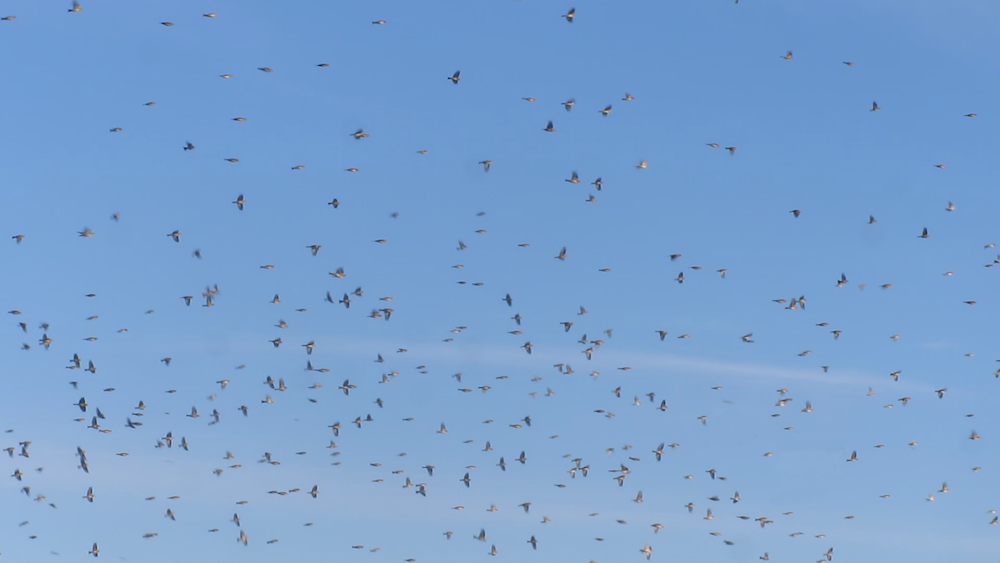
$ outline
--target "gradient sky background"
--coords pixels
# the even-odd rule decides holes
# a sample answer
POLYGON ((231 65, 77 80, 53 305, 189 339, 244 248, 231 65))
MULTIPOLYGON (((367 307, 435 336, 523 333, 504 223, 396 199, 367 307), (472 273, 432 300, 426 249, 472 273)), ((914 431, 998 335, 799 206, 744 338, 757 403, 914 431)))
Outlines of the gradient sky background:
POLYGON ((132 561, 487 561, 493 544, 501 561, 642 561, 645 544, 656 561, 798 561, 816 561, 832 546, 839 561, 993 561, 1000 548, 990 509, 1000 508, 996 437, 997 275, 996 189, 997 30, 1000 6, 991 2, 577 1, 574 24, 560 18, 572 5, 541 1, 146 2, 86 1, 78 14, 58 2, 6 1, 1 26, 0 218, 9 241, 1 245, 3 311, 18 310, 0 331, 7 387, 0 401, 0 447, 15 446, 13 458, 0 454, 0 557, 4 561, 85 561, 95 540, 103 558, 132 561), (323 301, 360 287, 350 309, 323 301), (169 431, 191 449, 153 447, 169 431), (64 369, 75 352, 98 372, 64 369), (578 339, 605 340, 589 362, 578 339), (587 478, 567 474, 577 456, 592 469, 587 478), (220 290, 211 309, 197 295, 214 283, 220 290), (99 406, 107 434, 85 428, 99 406), (656 462, 651 451, 661 442, 681 444, 656 462), (632 470, 622 488, 611 477, 622 462, 632 470), (806 296, 805 311, 771 301, 806 296), (389 306, 392 320, 366 318, 373 308, 389 306), (286 392, 264 386, 267 377, 286 380, 286 392), (90 473, 80 470, 76 447, 86 450, 90 473), (427 482, 426 498, 401 485, 427 482), (347 397, 336 388, 347 378, 357 386, 347 397), (72 404, 83 395, 91 406, 85 414, 72 404), (779 409, 779 387, 795 400, 779 409), (280 465, 257 463, 267 451, 280 465))

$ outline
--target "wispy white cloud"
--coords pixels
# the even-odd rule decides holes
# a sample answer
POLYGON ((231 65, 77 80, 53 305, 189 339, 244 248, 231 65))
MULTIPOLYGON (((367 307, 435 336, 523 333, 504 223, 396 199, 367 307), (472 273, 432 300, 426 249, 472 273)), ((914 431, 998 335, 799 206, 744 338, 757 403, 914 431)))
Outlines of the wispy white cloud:
MULTIPOLYGON (((597 370, 603 375, 610 375, 616 367, 630 366, 635 372, 668 370, 700 375, 741 376, 762 381, 798 381, 831 385, 863 387, 889 379, 887 374, 851 369, 837 369, 835 373, 825 373, 815 369, 807 370, 774 365, 732 361, 667 353, 627 352, 606 348, 596 351, 592 362, 588 362, 577 350, 555 351, 537 345, 530 356, 518 348, 519 344, 513 341, 508 348, 494 345, 476 346, 471 350, 467 344, 448 344, 432 343, 426 347, 415 345, 408 353, 413 359, 432 367, 434 361, 471 361, 490 364, 499 368, 521 368, 536 370, 541 366, 548 366, 569 361, 577 373, 584 374, 597 370)), ((342 354, 374 358, 376 354, 392 349, 393 344, 383 340, 365 339, 350 340, 338 339, 337 347, 342 350, 342 354)), ((901 379, 896 386, 903 391, 932 392, 933 386, 901 379)))

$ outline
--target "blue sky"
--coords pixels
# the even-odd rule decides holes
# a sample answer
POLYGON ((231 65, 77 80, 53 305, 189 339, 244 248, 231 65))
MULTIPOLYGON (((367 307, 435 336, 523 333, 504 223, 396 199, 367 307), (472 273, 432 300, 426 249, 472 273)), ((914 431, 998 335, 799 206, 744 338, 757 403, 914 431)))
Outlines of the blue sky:
POLYGON ((8 0, 0 26, 3 177, 0 216, 8 240, 0 248, 5 319, 0 356, 9 378, 1 398, 0 455, 0 556, 5 561, 85 560, 94 541, 105 559, 158 562, 187 558, 254 561, 441 561, 499 560, 640 561, 648 544, 652 560, 815 561, 829 550, 850 561, 983 561, 997 552, 996 495, 995 333, 997 233, 992 146, 999 65, 993 55, 1000 7, 986 2, 601 2, 291 2, 83 2, 82 6, 8 0), (323 301, 360 288, 349 309, 323 301), (190 449, 154 447, 168 432, 190 449), (108 434, 86 428, 100 407, 108 434), (75 353, 97 373, 66 369, 75 353), (605 342, 586 360, 582 337, 605 342), (631 470, 620 488, 613 479, 622 463, 631 470), (86 450, 90 473, 80 470, 77 446, 86 450), (654 461, 660 442, 680 444, 654 461), (571 477, 576 457, 592 471, 571 477), (212 308, 198 295, 218 286, 212 308), (268 376, 287 384, 283 392, 263 384, 268 376), (403 484, 426 483, 426 498, 403 484), (806 309, 784 308, 803 295, 806 309), (392 319, 368 317, 388 306, 392 319))

